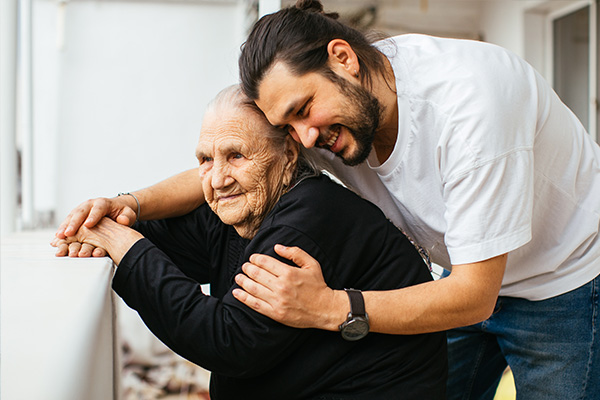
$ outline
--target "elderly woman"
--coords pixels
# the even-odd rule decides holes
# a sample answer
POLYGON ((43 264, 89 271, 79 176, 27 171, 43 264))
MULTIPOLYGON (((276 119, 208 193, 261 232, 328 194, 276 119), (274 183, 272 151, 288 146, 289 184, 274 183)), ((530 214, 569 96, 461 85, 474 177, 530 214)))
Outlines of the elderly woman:
MULTIPOLYGON (((378 208, 322 175, 299 152, 299 147, 290 136, 270 126, 260 112, 234 86, 220 93, 206 112, 197 149, 206 203, 186 216, 164 220, 139 222, 130 228, 105 218, 94 228, 81 227, 73 240, 104 248, 118 265, 112 287, 141 317, 154 334, 177 353, 212 372, 211 399, 440 399, 445 397, 446 363, 445 334, 437 333, 410 336, 370 334, 359 341, 345 340, 339 333, 286 327, 254 311, 233 298, 234 277, 254 252, 278 257, 274 249, 275 243, 301 247, 319 258, 328 285, 339 289, 355 287, 371 290, 387 290, 421 283, 432 279, 428 269, 413 245, 384 216, 378 208), (211 296, 201 292, 200 283, 211 283, 211 296)), ((367 323, 367 315, 359 315, 356 322, 367 323)), ((352 339, 353 329, 346 329, 346 339, 352 339)))

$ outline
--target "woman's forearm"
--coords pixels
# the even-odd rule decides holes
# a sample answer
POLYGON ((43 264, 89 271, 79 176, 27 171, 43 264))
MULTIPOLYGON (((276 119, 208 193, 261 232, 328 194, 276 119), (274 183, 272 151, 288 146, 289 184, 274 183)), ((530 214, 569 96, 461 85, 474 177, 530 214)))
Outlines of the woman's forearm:
POLYGON ((130 228, 124 228, 128 230, 118 235, 111 235, 103 239, 104 246, 97 246, 105 249, 115 264, 118 266, 125 255, 137 241, 144 237, 136 231, 130 228))

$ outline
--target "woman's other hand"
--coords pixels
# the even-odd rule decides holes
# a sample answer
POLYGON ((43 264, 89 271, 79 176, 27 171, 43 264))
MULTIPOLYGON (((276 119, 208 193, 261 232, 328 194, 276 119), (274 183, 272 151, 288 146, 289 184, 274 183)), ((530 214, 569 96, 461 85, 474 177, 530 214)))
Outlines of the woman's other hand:
POLYGON ((95 247, 89 244, 77 242, 68 243, 66 239, 59 239, 55 237, 50 244, 58 249, 55 254, 58 257, 62 257, 66 256, 73 257, 79 257, 83 258, 90 257, 103 257, 107 256, 107 251, 101 248, 95 247))
POLYGON ((123 257, 134 244, 143 237, 140 233, 122 224, 118 223, 107 217, 102 217, 92 228, 82 225, 74 235, 64 239, 70 246, 74 243, 78 243, 90 245, 96 248, 105 249, 114 262, 118 265, 123 257))

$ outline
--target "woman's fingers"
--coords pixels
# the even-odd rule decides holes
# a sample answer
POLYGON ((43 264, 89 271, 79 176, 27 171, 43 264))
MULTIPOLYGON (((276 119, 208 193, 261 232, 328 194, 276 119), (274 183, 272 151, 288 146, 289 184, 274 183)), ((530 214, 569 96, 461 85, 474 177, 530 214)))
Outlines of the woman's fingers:
POLYGON ((83 243, 78 254, 78 257, 87 258, 87 257, 91 257, 95 247, 89 244, 85 243, 83 243))
POLYGON ((71 257, 78 257, 79 253, 81 249, 82 244, 78 242, 70 242, 68 246, 68 256, 71 257))
POLYGON ((57 248, 55 255, 58 257, 63 257, 68 255, 69 249, 69 244, 63 239, 61 239, 55 238, 51 243, 52 246, 57 248))
POLYGON ((105 249, 97 247, 93 249, 92 256, 95 257, 105 257, 108 255, 105 249))

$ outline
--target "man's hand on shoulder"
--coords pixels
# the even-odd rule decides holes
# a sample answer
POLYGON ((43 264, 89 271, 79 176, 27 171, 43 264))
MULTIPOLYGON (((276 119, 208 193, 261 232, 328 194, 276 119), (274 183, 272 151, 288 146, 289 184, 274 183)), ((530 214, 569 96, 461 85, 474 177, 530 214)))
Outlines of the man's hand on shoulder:
POLYGON ((262 314, 286 325, 298 328, 315 328, 331 330, 337 330, 348 311, 348 300, 344 292, 330 289, 325 282, 319 262, 298 247, 287 247, 280 245, 275 245, 275 252, 279 255, 294 262, 299 268, 293 267, 267 255, 255 254, 250 257, 250 262, 243 265, 244 274, 238 274, 235 279, 242 289, 235 289, 233 293, 234 297, 249 307, 262 314))

